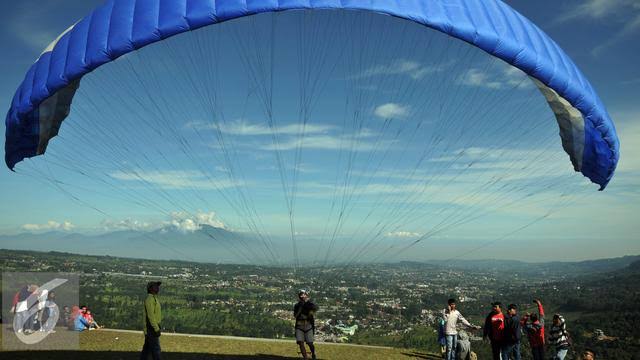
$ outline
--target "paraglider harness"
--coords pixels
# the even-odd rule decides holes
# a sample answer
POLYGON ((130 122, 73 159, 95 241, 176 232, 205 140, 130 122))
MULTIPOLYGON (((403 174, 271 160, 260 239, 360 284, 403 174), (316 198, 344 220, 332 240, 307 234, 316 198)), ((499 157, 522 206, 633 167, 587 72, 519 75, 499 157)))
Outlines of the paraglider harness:
POLYGON ((315 330, 315 320, 313 314, 317 309, 316 305, 309 301, 303 303, 299 302, 295 305, 294 309, 295 323, 295 328, 302 331, 306 333, 312 330, 315 330), (312 326, 308 329, 304 330, 309 323, 312 326))

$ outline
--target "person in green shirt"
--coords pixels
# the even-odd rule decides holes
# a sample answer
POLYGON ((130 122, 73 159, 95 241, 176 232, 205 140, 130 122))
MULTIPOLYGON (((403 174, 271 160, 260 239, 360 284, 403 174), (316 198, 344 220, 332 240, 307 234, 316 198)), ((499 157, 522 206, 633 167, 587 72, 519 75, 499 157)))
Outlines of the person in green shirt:
POLYGON ((161 282, 155 281, 147 283, 147 290, 148 294, 144 302, 143 311, 143 330, 145 337, 144 345, 140 356, 140 360, 147 360, 150 354, 153 360, 159 360, 161 351, 159 339, 161 332, 161 320, 162 320, 160 303, 158 299, 158 295, 160 288, 161 282))

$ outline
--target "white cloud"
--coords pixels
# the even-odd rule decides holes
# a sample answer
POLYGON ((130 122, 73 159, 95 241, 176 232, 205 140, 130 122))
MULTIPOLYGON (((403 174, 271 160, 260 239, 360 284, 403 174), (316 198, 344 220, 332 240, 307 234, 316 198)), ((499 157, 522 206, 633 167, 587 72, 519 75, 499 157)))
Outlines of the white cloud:
POLYGON ((20 229, 33 232, 50 231, 71 231, 76 226, 69 221, 65 221, 61 223, 51 220, 44 224, 23 224, 20 229))
MULTIPOLYGON (((51 18, 51 13, 58 11, 67 6, 64 2, 54 1, 33 1, 27 1, 15 2, 16 7, 0 26, 5 32, 5 33, 15 37, 21 44, 33 51, 36 56, 40 54, 45 48, 69 27, 74 21, 80 19, 72 19, 68 22, 63 21, 51 23, 50 21, 42 21, 51 18)), ((84 13, 81 9, 79 12, 77 7, 90 9, 86 6, 80 6, 76 4, 74 9, 80 14, 84 13)), ((35 55, 34 58, 29 60, 35 60, 35 55)))
POLYGON ((416 232, 402 231, 397 231, 393 232, 389 232, 385 235, 388 237, 403 238, 416 238, 422 236, 422 234, 416 232))
POLYGON ((167 224, 183 232, 193 232, 201 229, 202 225, 206 225, 218 228, 226 228, 225 224, 217 218, 215 212, 199 212, 195 214, 188 214, 184 212, 175 212, 171 214, 171 220, 167 224))
POLYGON ((621 83, 621 84, 626 85, 631 85, 640 84, 640 77, 636 78, 635 78, 624 80, 621 83))
POLYGON ((408 106, 396 103, 386 103, 375 108, 374 113, 377 116, 384 119, 397 119, 407 117, 410 113, 410 107, 408 106))
POLYGON ((38 21, 33 21, 34 18, 39 18, 39 16, 32 16, 23 15, 15 17, 9 17, 10 21, 5 25, 6 30, 17 38, 19 42, 25 45, 38 54, 44 50, 50 42, 54 40, 57 36, 57 34, 49 29, 41 28, 38 21))
MULTIPOLYGON (((288 124, 273 130, 264 124, 247 122, 238 120, 221 127, 221 131, 228 134, 240 136, 268 136, 269 141, 248 140, 244 142, 240 140, 234 141, 235 150, 242 149, 249 152, 255 160, 266 159, 266 154, 255 149, 272 151, 277 149, 283 151, 299 149, 334 150, 349 148, 355 140, 354 151, 371 151, 375 145, 366 141, 368 139, 378 135, 378 133, 366 127, 350 134, 344 131, 340 134, 336 134, 340 130, 337 126, 324 124, 307 124, 303 135, 299 124, 288 124), (278 143, 274 144, 271 135, 278 135, 278 143)), ((186 177, 198 175, 194 173, 182 172, 175 175, 168 171, 161 174, 146 174, 153 176, 152 182, 166 182, 176 188, 186 177)), ((200 122, 190 122, 186 127, 202 129, 215 129, 213 125, 200 122)), ((128 180, 138 180, 129 175, 115 174, 120 178, 124 177, 128 180)), ((221 148, 218 142, 208 145, 216 150, 221 148)), ((396 111, 408 111, 408 107, 399 107, 396 111)), ((229 172, 225 167, 218 167, 220 171, 229 172)), ((381 144, 391 145, 388 141, 381 144)))
POLYGON ((157 224, 155 225, 149 222, 142 221, 129 218, 121 220, 103 220, 100 224, 103 230, 108 231, 130 230, 141 231, 147 231, 152 230, 157 227, 157 224))
POLYGON ((224 179, 208 178, 204 173, 197 171, 168 170, 168 171, 140 171, 124 172, 120 171, 109 174, 111 177, 118 180, 129 181, 142 182, 167 189, 180 189, 189 188, 206 190, 213 189, 220 189, 234 187, 242 185, 240 182, 234 182, 224 179))
POLYGON ((619 173, 622 172, 640 172, 640 111, 637 112, 615 115, 614 120, 617 126, 617 133, 620 140, 620 160, 616 171, 619 173))
POLYGON ((572 7, 570 10, 559 16, 556 20, 556 22, 563 22, 580 19, 602 19, 608 16, 617 14, 628 9, 634 10, 640 10, 640 4, 635 0, 587 0, 576 6, 572 7))
POLYGON ((524 72, 514 66, 506 65, 503 69, 497 72, 493 71, 489 72, 483 71, 477 68, 471 68, 461 78, 460 82, 464 85, 475 87, 482 87, 492 89, 520 89, 531 88, 533 84, 524 72))
POLYGON ((624 26, 614 35, 609 37, 608 40, 595 47, 590 53, 594 56, 598 56, 602 54, 604 50, 620 42, 629 36, 636 33, 640 30, 640 12, 639 12, 631 18, 625 22, 624 26))
POLYGON ((472 86, 485 87, 492 89, 498 89, 502 88, 502 83, 497 81, 490 80, 489 75, 476 68, 473 68, 468 70, 462 79, 462 83, 466 85, 472 86))
POLYGON ((515 87, 519 89, 528 88, 533 88, 534 84, 525 72, 514 66, 507 65, 503 71, 504 82, 511 87, 515 87))
MULTIPOLYGON (((219 126, 220 131, 227 134, 242 136, 263 136, 275 134, 280 135, 297 135, 302 133, 302 124, 298 123, 282 125, 271 128, 265 123, 256 123, 243 120, 236 120, 226 123, 220 123, 219 126)), ((307 124, 304 129, 304 134, 318 134, 325 133, 335 128, 331 125, 315 124, 307 124)), ((218 128, 215 124, 211 123, 197 122, 190 122, 186 126, 201 129, 210 129, 217 130, 218 128)))
MULTIPOLYGON (((337 136, 327 135, 305 136, 304 139, 293 138, 281 141, 276 145, 272 143, 264 144, 260 148, 264 150, 275 150, 277 149, 281 151, 292 150, 300 148, 306 149, 333 150, 348 149, 351 147, 351 143, 354 142, 353 149, 355 151, 370 151, 374 149, 374 144, 361 139, 366 136, 362 135, 355 136, 355 139, 350 136, 337 136)), ((392 145, 387 141, 379 142, 378 146, 384 147, 392 145)))
POLYGON ((446 65, 440 66, 425 66, 414 60, 398 59, 386 65, 377 65, 368 69, 355 77, 358 78, 364 78, 382 75, 405 75, 410 77, 415 80, 419 80, 429 74, 442 71, 445 69, 446 65))
POLYGON ((155 231, 153 230, 172 228, 184 232, 193 232, 201 229, 202 225, 206 225, 226 229, 226 225, 218 218, 215 212, 205 212, 199 211, 195 213, 175 212, 170 214, 169 219, 163 220, 147 221, 143 221, 129 218, 121 220, 103 220, 100 225, 103 231, 133 230, 136 231, 155 231))
POLYGON ((567 22, 584 20, 585 21, 591 21, 595 20, 602 21, 606 21, 610 24, 616 24, 620 26, 619 30, 611 36, 605 41, 594 47, 591 53, 595 56, 602 54, 604 50, 617 43, 640 30, 640 3, 636 0, 587 0, 577 6, 573 7, 568 11, 562 14, 555 20, 555 24, 563 24, 567 22))

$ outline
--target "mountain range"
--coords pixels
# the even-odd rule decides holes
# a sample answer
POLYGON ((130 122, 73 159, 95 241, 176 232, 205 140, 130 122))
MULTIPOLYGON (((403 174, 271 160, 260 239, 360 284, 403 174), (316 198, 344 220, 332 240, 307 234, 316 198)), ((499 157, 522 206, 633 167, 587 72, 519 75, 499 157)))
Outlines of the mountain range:
MULTIPOLYGON (((157 260, 180 260, 210 263, 240 263, 253 262, 266 256, 263 242, 252 235, 202 224, 198 230, 191 232, 181 231, 171 226, 152 231, 132 230, 123 230, 97 234, 88 234, 53 231, 42 233, 22 233, 15 235, 0 235, 0 249, 71 253, 75 254, 135 258, 157 260)), ((578 261, 529 262, 504 259, 458 259, 411 261, 399 262, 405 266, 423 266, 446 267, 470 270, 476 269, 544 276, 548 273, 585 274, 606 272, 624 268, 640 260, 640 256, 624 256, 619 258, 578 261)), ((286 244, 275 240, 274 250, 283 258, 287 251, 286 244), (277 247, 280 242, 281 249, 277 247)))
POLYGON ((23 233, 15 235, 0 235, 0 248, 16 250, 51 251, 64 252, 89 255, 108 255, 118 257, 154 259, 178 259, 202 262, 230 262, 237 261, 238 253, 247 252, 247 247, 255 247, 255 241, 247 235, 203 224, 198 231, 184 232, 171 227, 162 228, 151 232, 132 230, 115 231, 99 234, 86 234, 55 231, 40 233, 23 233))

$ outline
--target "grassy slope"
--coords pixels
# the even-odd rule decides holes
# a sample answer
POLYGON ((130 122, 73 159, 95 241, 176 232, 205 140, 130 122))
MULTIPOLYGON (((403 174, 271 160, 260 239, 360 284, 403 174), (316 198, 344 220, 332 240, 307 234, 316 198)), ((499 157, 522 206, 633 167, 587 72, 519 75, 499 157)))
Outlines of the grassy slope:
MULTIPOLYGON (((273 341, 257 339, 252 340, 216 337, 196 337, 184 335, 166 335, 161 338, 161 344, 163 351, 163 359, 187 360, 204 359, 258 359, 291 360, 300 358, 296 344, 292 341, 273 341)), ((0 351, 0 358, 7 359, 39 359, 48 360, 89 359, 96 360, 107 359, 114 360, 137 359, 143 343, 143 336, 139 333, 111 331, 91 331, 80 334, 80 351, 14 351, 10 352, 0 351)), ((440 359, 429 354, 401 349, 329 344, 316 344, 319 359, 349 359, 353 360, 386 359, 440 359)))

